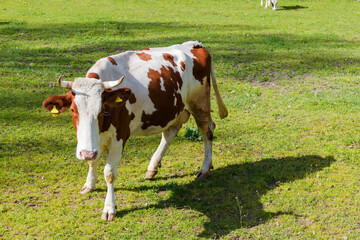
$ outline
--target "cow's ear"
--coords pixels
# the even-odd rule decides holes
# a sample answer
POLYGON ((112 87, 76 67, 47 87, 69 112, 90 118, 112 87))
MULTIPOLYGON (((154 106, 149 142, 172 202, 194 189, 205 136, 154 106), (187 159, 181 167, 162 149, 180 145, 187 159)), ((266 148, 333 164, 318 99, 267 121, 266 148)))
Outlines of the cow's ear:
POLYGON ((45 99, 42 106, 47 110, 51 112, 54 117, 67 110, 70 106, 72 102, 72 93, 70 90, 67 94, 58 96, 56 95, 51 96, 45 99))
POLYGON ((104 103, 110 105, 117 105, 121 104, 125 102, 129 99, 131 94, 132 94, 131 89, 124 87, 116 90, 109 91, 105 91, 104 94, 104 103))

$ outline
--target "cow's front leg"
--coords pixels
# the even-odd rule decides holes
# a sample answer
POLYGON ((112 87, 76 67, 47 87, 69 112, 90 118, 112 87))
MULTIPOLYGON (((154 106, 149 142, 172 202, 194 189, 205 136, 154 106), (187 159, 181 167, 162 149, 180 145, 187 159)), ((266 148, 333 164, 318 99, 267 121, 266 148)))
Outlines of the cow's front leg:
POLYGON ((266 0, 265 3, 265 9, 267 9, 270 5, 270 0, 266 0))
POLYGON ((86 182, 80 192, 82 194, 84 194, 95 191, 96 188, 95 187, 97 180, 97 167, 98 161, 96 160, 92 160, 94 161, 88 161, 89 167, 89 169, 87 177, 86 182))
POLYGON ((105 201, 105 204, 102 216, 101 218, 104 220, 112 221, 116 214, 115 205, 116 207, 115 201, 114 184, 117 174, 117 170, 119 163, 121 159, 123 144, 122 146, 122 142, 120 139, 120 144, 116 144, 112 146, 109 150, 108 156, 107 158, 107 162, 104 169, 104 175, 107 185, 107 193, 105 201))

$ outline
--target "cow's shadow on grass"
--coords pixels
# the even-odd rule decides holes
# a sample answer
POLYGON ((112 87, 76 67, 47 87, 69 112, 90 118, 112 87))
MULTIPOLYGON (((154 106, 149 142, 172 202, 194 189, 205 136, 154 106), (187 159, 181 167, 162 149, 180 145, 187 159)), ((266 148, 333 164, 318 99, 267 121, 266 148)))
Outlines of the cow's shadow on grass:
POLYGON ((302 6, 298 5, 294 5, 296 6, 283 6, 279 9, 277 10, 296 10, 309 8, 307 7, 302 6))
MULTIPOLYGON (((180 209, 191 209, 202 213, 207 216, 209 220, 205 225, 205 230, 198 236, 217 238, 225 235, 236 229, 253 227, 280 215, 287 214, 297 216, 292 212, 266 212, 260 199, 266 193, 274 189, 281 184, 303 178, 315 172, 320 171, 324 168, 328 167, 335 161, 333 157, 328 157, 324 158, 314 155, 300 157, 288 157, 277 159, 271 158, 249 163, 235 164, 213 170, 211 176, 207 179, 203 181, 194 181, 185 185, 180 185, 172 183, 159 186, 159 190, 172 192, 171 197, 154 205, 147 206, 145 209, 154 208, 163 209, 171 206, 180 209)), ((139 208, 132 209, 118 212, 118 217, 121 217, 129 212, 139 210, 139 208)), ((147 190, 145 186, 135 189, 130 190, 141 191, 147 190)))

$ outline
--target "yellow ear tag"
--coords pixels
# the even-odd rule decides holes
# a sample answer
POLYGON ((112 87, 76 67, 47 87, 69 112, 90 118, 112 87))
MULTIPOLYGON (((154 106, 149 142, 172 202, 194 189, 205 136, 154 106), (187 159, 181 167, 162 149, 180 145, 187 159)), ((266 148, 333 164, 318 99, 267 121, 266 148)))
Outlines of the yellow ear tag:
POLYGON ((122 102, 123 100, 118 96, 116 100, 114 101, 117 102, 122 102))
POLYGON ((55 117, 59 116, 59 112, 56 108, 54 104, 52 111, 51 109, 51 115, 52 113, 53 117, 55 117))

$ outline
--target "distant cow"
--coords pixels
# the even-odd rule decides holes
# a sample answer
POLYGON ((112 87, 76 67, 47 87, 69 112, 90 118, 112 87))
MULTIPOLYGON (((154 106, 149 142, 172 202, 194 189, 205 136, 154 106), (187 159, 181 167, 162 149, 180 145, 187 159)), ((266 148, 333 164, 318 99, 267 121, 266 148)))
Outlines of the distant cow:
MULTIPOLYGON (((277 10, 277 6, 278 0, 264 0, 266 1, 265 5, 265 9, 266 9, 271 6, 272 3, 273 7, 272 9, 274 10, 277 10)), ((261 6, 263 6, 263 0, 261 0, 261 6)))
POLYGON ((43 103, 43 107, 55 115, 63 112, 70 108, 77 137, 77 144, 76 155, 79 160, 88 160, 89 170, 86 182, 80 193, 84 194, 95 190, 97 161, 101 153, 108 149, 108 155, 104 173, 107 184, 107 194, 102 219, 112 221, 115 215, 115 203, 114 184, 117 174, 117 168, 120 161, 124 146, 130 136, 149 135, 157 134, 162 132, 162 139, 149 164, 145 178, 150 179, 155 176, 161 163, 162 158, 183 123, 187 122, 191 113, 194 118, 203 138, 205 147, 205 155, 201 170, 196 176, 201 179, 207 177, 212 166, 212 143, 215 126, 210 114, 210 88, 211 78, 219 110, 220 119, 227 117, 228 112, 220 96, 216 83, 210 55, 200 42, 187 42, 168 47, 146 49, 126 52, 101 59, 94 64, 87 73, 86 78, 76 78, 74 82, 57 80, 59 85, 70 90, 66 95, 48 97, 43 103))

